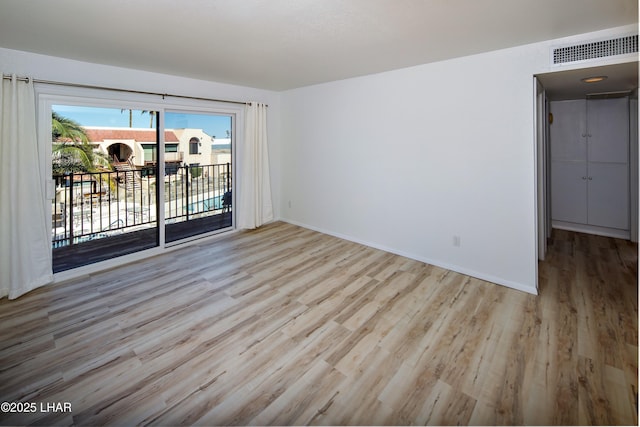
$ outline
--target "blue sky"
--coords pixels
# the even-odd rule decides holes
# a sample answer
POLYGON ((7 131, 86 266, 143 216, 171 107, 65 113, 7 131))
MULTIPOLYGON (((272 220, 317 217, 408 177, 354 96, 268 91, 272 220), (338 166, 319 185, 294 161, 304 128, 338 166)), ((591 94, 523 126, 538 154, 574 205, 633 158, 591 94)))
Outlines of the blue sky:
MULTIPOLYGON (((84 126, 102 126, 129 127, 129 109, 122 111, 120 109, 61 105, 55 105, 51 108, 59 114, 75 121, 84 126)), ((227 138, 227 131, 231 132, 231 120, 229 116, 175 112, 166 112, 165 117, 165 128, 193 128, 202 129, 209 135, 218 138, 227 138)), ((133 127, 149 128, 150 122, 149 114, 142 114, 142 110, 132 110, 133 127)))

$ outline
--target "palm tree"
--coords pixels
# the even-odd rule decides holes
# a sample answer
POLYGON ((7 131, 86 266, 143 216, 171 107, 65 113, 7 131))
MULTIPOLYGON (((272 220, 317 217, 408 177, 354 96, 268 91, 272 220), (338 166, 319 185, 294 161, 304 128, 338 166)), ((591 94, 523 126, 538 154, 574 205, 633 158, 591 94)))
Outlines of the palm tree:
POLYGON ((125 112, 123 111, 128 111, 129 113, 129 127, 132 128, 132 110, 130 109, 121 109, 121 113, 125 112))
POLYGON ((101 153, 95 152, 93 148, 89 143, 89 139, 83 127, 78 123, 68 118, 61 116, 56 112, 52 112, 52 141, 54 142, 52 150, 53 158, 53 162, 52 166, 54 174, 61 174, 69 172, 94 172, 106 169, 111 169, 109 160, 107 156, 101 153))
POLYGON ((145 110, 141 111, 141 115, 148 114, 150 115, 150 128, 153 128, 154 119, 156 115, 156 112, 154 111, 148 111, 145 110))
MULTIPOLYGON (((150 116, 150 129, 151 127, 152 129, 154 120, 156 113, 155 111, 150 111, 142 110, 141 113, 142 115, 147 114, 151 115, 150 116)), ((123 111, 128 111, 129 113, 129 127, 132 128, 133 120, 132 111, 134 110, 130 109, 121 109, 121 113, 125 112, 123 111)))

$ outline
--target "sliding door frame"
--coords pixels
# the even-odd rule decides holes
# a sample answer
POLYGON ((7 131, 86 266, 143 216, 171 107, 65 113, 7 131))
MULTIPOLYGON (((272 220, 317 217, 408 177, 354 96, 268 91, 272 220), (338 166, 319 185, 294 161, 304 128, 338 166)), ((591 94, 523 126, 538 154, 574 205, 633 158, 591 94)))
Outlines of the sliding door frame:
MULTIPOLYGON (((184 114, 229 116, 231 120, 231 165, 232 177, 231 175, 232 188, 235 188, 236 178, 236 142, 237 120, 238 112, 227 108, 230 111, 224 111, 220 108, 208 109, 199 108, 195 109, 192 107, 185 106, 177 108, 173 105, 169 105, 162 111, 161 115, 163 123, 162 129, 164 129, 165 113, 179 113, 184 114)), ((236 213, 235 204, 236 191, 231 191, 232 200, 231 207, 232 223, 231 227, 227 227, 199 234, 195 236, 182 238, 183 239, 167 242, 165 236, 166 228, 162 226, 162 240, 164 247, 168 247, 181 244, 189 241, 235 229, 236 219, 236 213)), ((164 159, 164 147, 162 153, 158 153, 159 165, 162 156, 162 168, 165 164, 164 159)), ((163 224, 166 224, 163 209, 162 216, 163 224)), ((161 187, 164 195, 164 181, 164 179, 161 187)))
MULTIPOLYGON (((80 106, 157 111, 157 126, 158 132, 157 151, 157 161, 158 175, 164 175, 165 161, 164 157, 165 145, 164 137, 165 111, 174 112, 231 116, 232 124, 231 134, 232 180, 234 189, 238 188, 237 172, 243 166, 237 163, 239 141, 243 141, 244 105, 195 99, 97 89, 36 83, 35 87, 38 119, 38 142, 41 164, 45 165, 45 169, 40 171, 45 184, 47 213, 45 220, 51 237, 51 200, 55 191, 52 180, 51 127, 51 109, 53 105, 75 105, 80 106)), ((164 209, 160 208, 165 192, 164 179, 157 179, 158 210, 157 217, 159 238, 157 247, 84 266, 54 274, 54 281, 61 281, 129 263, 159 254, 205 238, 214 238, 219 234, 236 230, 236 209, 232 208, 232 226, 166 244, 164 227, 165 221, 164 209)), ((232 206, 236 207, 237 191, 232 191, 232 206)))

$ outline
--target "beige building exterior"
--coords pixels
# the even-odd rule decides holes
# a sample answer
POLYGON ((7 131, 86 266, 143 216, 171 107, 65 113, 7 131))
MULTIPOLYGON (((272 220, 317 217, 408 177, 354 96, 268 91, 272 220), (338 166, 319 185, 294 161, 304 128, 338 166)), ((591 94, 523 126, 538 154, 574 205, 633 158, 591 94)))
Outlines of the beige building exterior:
MULTIPOLYGON (((129 163, 136 168, 154 165, 158 162, 157 149, 157 138, 155 129, 143 128, 98 127, 85 127, 90 143, 97 150, 107 155, 115 163, 129 163)), ((164 160, 166 165, 202 165, 231 163, 231 138, 215 139, 200 129, 182 128, 184 129, 166 129, 164 134, 165 146, 164 160)))

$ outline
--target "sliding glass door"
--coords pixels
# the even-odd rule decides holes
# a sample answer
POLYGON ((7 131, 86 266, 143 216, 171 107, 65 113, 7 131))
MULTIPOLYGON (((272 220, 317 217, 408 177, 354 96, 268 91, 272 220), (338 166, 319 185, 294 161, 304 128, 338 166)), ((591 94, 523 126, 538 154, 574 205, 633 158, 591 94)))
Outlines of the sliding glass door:
POLYGON ((233 195, 232 190, 232 132, 233 126, 232 116, 227 115, 179 112, 165 112, 164 195, 165 241, 171 242, 218 230, 232 226, 233 195))
POLYGON ((51 199, 51 235, 54 272, 59 272, 179 241, 213 233, 233 226, 233 162, 234 115, 205 112, 149 110, 60 103, 50 103, 51 131, 51 176, 54 189, 51 199))
POLYGON ((51 110, 52 127, 51 136, 52 180, 55 184, 55 193, 52 199, 52 248, 54 273, 158 246, 157 164, 147 161, 143 154, 145 147, 158 147, 158 131, 155 122, 156 112, 127 109, 90 107, 74 105, 52 105, 51 110))

